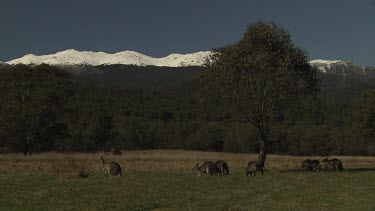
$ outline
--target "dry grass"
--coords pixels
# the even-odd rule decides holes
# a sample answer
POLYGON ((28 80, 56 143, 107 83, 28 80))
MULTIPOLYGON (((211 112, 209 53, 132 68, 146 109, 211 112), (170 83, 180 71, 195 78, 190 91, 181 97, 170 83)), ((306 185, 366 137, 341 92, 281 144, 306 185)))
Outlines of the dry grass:
MULTIPOLYGON (((85 177, 92 173, 101 173, 101 169, 99 157, 103 155, 108 160, 115 161, 120 164, 124 172, 129 171, 152 172, 173 172, 190 171, 195 164, 207 161, 215 161, 221 159, 227 162, 232 172, 242 172, 249 161, 257 159, 258 155, 254 154, 244 154, 190 151, 174 150, 146 150, 144 151, 123 151, 121 155, 115 155, 108 153, 48 153, 36 154, 30 157, 14 154, 4 154, 0 155, 0 172, 46 172, 64 177, 79 176, 85 177)), ((266 163, 266 169, 271 170, 291 170, 300 169, 301 162, 306 158, 322 160, 325 157, 303 157, 272 155, 268 155, 266 163)), ((330 156, 341 159, 345 169, 352 168, 373 168, 375 165, 375 157, 334 156, 330 156)))
POLYGON ((53 176, 54 176, 65 179, 77 178, 88 178, 89 176, 89 170, 85 160, 80 160, 72 158, 68 158, 66 159, 52 162, 52 170, 53 176))

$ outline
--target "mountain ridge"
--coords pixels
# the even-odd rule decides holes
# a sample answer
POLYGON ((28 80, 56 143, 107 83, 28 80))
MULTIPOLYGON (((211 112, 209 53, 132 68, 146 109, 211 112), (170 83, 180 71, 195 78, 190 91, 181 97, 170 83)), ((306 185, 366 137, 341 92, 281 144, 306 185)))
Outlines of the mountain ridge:
POLYGON ((83 51, 78 51, 73 49, 70 49, 53 54, 45 55, 40 55, 28 54, 20 58, 11 60, 5 63, 13 65, 15 64, 38 65, 43 63, 53 65, 89 65, 93 66, 106 65, 114 65, 118 64, 144 66, 166 66, 170 67, 193 66, 201 66, 207 56, 212 53, 209 51, 204 51, 188 54, 171 54, 165 57, 157 58, 152 57, 133 51, 123 51, 112 54, 103 52, 83 51))
MULTIPOLYGON (((151 57, 135 51, 124 51, 111 54, 103 52, 83 51, 79 51, 72 49, 58 52, 53 54, 41 55, 28 54, 20 58, 12 60, 1 64, 15 65, 15 64, 38 65, 43 63, 58 66, 93 66, 124 65, 147 66, 172 67, 201 66, 203 65, 207 57, 212 54, 212 51, 201 51, 189 54, 171 54, 165 57, 157 58, 151 57)), ((365 67, 355 64, 354 62, 341 60, 332 60, 316 59, 309 62, 312 67, 316 68, 323 73, 336 75, 344 77, 348 75, 363 75, 375 78, 375 67, 365 67)))

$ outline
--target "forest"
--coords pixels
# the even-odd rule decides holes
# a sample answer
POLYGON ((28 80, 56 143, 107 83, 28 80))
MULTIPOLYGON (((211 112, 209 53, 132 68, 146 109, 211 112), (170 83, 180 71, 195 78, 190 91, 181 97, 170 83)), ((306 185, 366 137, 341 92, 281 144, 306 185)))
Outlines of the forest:
MULTIPOLYGON (((206 103, 200 96, 198 80, 202 67, 157 67, 149 66, 143 67, 122 65, 69 67, 54 67, 46 65, 34 66, 17 65, 0 67, 0 153, 18 152, 27 155, 46 151, 69 152, 87 152, 110 151, 115 153, 122 150, 159 149, 181 149, 207 151, 242 152, 258 153, 259 147, 256 129, 243 119, 241 115, 220 103, 206 103)), ((375 145, 372 141, 375 135, 375 94, 373 90, 375 81, 362 77, 339 76, 334 74, 318 73, 320 91, 316 97, 306 100, 302 109, 291 106, 287 114, 281 114, 274 119, 275 125, 270 135, 276 137, 288 130, 287 135, 277 143, 270 145, 268 151, 273 154, 300 155, 360 155, 369 156, 375 154, 375 145)))

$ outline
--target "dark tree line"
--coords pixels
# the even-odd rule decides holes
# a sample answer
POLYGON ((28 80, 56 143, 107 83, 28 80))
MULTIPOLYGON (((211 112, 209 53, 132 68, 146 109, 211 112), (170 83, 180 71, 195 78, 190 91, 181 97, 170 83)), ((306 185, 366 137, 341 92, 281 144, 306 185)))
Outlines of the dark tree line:
POLYGON ((60 106, 72 93, 71 87, 72 85, 70 81, 66 79, 67 73, 54 68, 43 65, 33 68, 25 66, 19 65, 0 71, 0 85, 1 95, 0 118, 0 128, 2 136, 8 146, 20 151, 25 155, 31 155, 35 149, 47 149, 50 142, 57 134, 54 130, 58 127, 57 120, 59 113, 62 112, 60 106))
MULTIPOLYGON (((78 81, 72 83, 72 77, 57 68, 44 65, 31 68, 26 66, 19 65, 0 70, 0 88, 1 92, 0 105, 0 146, 3 151, 15 151, 27 154, 51 150, 92 152, 106 150, 124 149, 128 150, 145 149, 183 149, 213 151, 244 152, 258 153, 259 147, 257 129, 243 119, 236 111, 224 106, 219 108, 209 104, 202 106, 196 91, 180 93, 178 90, 165 92, 139 89, 122 89, 81 86, 78 81)), ((374 92, 369 91, 356 103, 323 98, 318 101, 304 103, 304 113, 290 112, 291 125, 287 137, 282 141, 269 147, 269 153, 300 155, 327 155, 331 154, 360 155, 375 155, 374 140, 374 92)), ((284 134, 286 127, 276 126, 268 138, 275 139, 284 134)))

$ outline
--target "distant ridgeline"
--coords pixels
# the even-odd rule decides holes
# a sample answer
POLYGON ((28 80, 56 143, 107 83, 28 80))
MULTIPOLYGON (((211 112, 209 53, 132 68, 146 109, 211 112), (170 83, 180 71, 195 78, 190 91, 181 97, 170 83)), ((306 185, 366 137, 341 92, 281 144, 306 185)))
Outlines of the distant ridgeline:
MULTIPOLYGON (((181 67, 168 67, 146 66, 124 65, 103 65, 99 66, 61 66, 61 68, 67 70, 80 79, 84 79, 91 78, 91 85, 96 85, 108 87, 127 88, 158 90, 167 90, 171 91, 181 89, 195 89, 197 86, 197 81, 201 67, 197 66, 181 67)), ((324 60, 315 60, 310 63, 313 67, 318 69, 318 77, 321 81, 321 95, 336 98, 346 98, 350 99, 355 98, 365 89, 375 86, 375 67, 361 67, 351 62, 341 61, 335 61, 331 63, 324 63, 324 60)))
MULTIPOLYGON (((202 105, 198 95, 198 80, 201 67, 195 66, 175 67, 122 65, 58 65, 59 68, 71 73, 74 82, 75 92, 74 96, 67 101, 66 110, 59 113, 59 127, 55 127, 58 133, 63 135, 42 146, 37 144, 35 151, 55 150, 62 151, 92 151, 122 149, 149 149, 162 148, 241 152, 257 152, 258 143, 255 129, 245 122, 237 112, 223 106, 218 101, 216 105, 202 105)), ((287 138, 278 144, 272 145, 270 151, 277 154, 314 155, 345 154, 350 155, 375 155, 375 148, 372 144, 356 143, 350 133, 352 111, 364 91, 375 87, 375 68, 365 68, 346 61, 334 61, 317 60, 311 61, 311 65, 318 70, 318 77, 321 81, 320 91, 318 95, 319 101, 306 102, 303 114, 290 114, 293 126, 287 138)), ((0 147, 5 148, 10 147, 7 141, 0 141, 0 147)), ((277 136, 286 128, 280 127, 273 135, 277 136)), ((0 140, 7 140, 6 134, 2 134, 0 129, 0 140)), ((0 69, 8 68, 9 65, 2 63, 0 69)))

